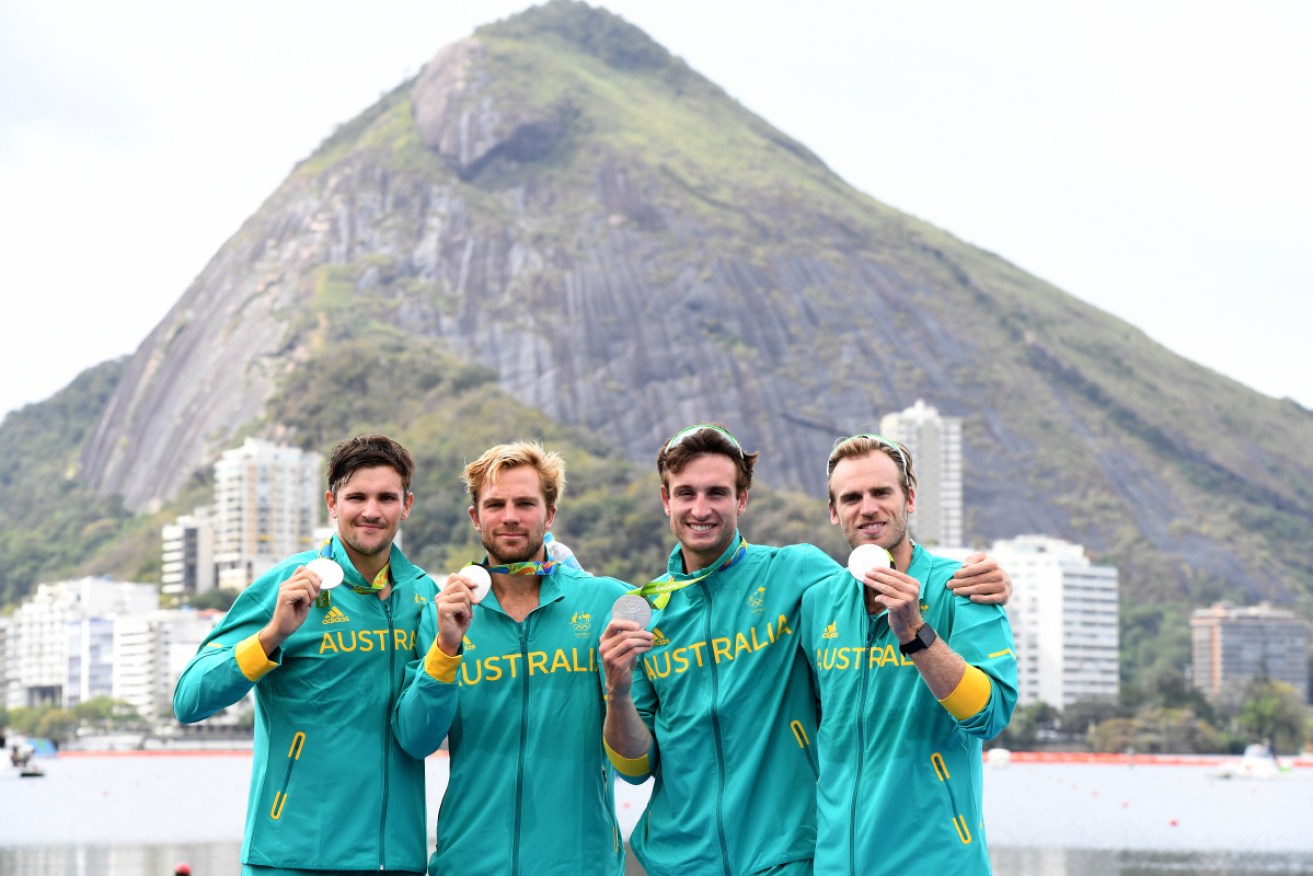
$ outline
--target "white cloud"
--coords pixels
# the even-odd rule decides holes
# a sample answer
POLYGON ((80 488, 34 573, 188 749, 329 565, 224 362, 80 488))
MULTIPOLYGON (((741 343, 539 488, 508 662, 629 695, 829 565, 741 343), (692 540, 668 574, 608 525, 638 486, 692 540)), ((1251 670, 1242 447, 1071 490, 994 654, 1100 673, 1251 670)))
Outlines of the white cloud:
MULTIPOLYGON (((1171 348, 1271 395, 1291 395, 1313 408, 1313 365, 1304 338, 1313 327, 1313 271, 1304 252, 1313 227, 1312 119, 1313 13, 1297 0, 1243 5, 1203 3, 879 2, 825 0, 803 7, 794 2, 607 3, 769 121, 806 144, 859 189, 953 232, 1132 322, 1171 348)), ((524 5, 500 0, 391 1, 365 5, 341 0, 172 4, 17 1, 0 8, 0 236, 5 242, 6 341, 0 411, 45 398, 87 366, 134 349, 223 242, 326 135, 422 66, 440 46, 524 5)))

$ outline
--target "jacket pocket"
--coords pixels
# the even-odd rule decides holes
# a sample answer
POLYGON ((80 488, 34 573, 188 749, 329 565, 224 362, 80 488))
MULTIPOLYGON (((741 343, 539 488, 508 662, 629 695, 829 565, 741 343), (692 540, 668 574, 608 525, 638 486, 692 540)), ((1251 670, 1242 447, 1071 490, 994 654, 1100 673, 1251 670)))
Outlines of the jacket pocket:
POLYGON ((933 752, 930 757, 931 764, 939 781, 945 790, 949 813, 955 833, 961 844, 968 845, 972 843, 972 836, 970 828, 958 806, 946 763, 942 755, 938 752, 933 752))
POLYGON ((304 748, 306 737, 304 732, 298 731, 293 737, 288 752, 288 759, 286 771, 280 790, 275 793, 269 816, 272 820, 276 821, 281 819, 287 800, 290 785, 294 768, 301 755, 304 748))
POLYGON ((790 729, 797 743, 804 753, 811 770, 814 779, 819 779, 819 766, 814 748, 808 736, 806 728, 801 721, 795 720, 790 723, 790 729))

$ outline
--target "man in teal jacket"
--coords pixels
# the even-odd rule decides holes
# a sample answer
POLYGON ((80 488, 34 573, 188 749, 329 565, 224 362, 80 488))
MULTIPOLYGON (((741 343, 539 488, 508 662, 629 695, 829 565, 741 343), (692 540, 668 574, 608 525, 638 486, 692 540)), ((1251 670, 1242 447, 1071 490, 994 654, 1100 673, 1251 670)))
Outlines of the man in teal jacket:
MULTIPOLYGON (((338 533, 319 550, 293 556, 271 569, 245 590, 204 642, 180 678, 173 698, 176 715, 184 723, 199 721, 235 703, 255 687, 256 715, 253 766, 242 854, 243 874, 367 873, 424 873, 426 852, 424 758, 440 746, 441 736, 425 735, 426 725, 396 713, 401 692, 416 683, 424 640, 415 640, 421 612, 432 605, 438 589, 424 571, 409 563, 393 541, 414 500, 409 488, 414 463, 403 446, 382 435, 361 435, 336 445, 329 460, 326 502, 338 533), (343 572, 342 587, 320 589, 321 577, 305 565, 320 557, 336 562, 343 572)), ((417 691, 411 704, 422 708, 422 691, 417 691)))
MULTIPOLYGON (((667 578, 642 588, 656 609, 649 630, 631 621, 612 620, 600 643, 608 697, 605 734, 609 755, 624 779, 636 782, 655 775, 651 800, 630 841, 649 876, 684 873, 789 876, 810 873, 815 843, 816 705, 807 661, 799 646, 799 611, 804 592, 841 570, 834 561, 812 545, 777 547, 749 545, 738 532, 738 519, 746 510, 757 453, 747 453, 721 425, 698 425, 675 434, 658 453, 662 503, 679 544, 670 555, 667 578)), ((1008 582, 994 563, 969 566, 952 585, 997 601, 1008 582)))
POLYGON ((961 564, 931 554, 909 539, 908 518, 915 508, 915 477, 907 448, 877 435, 858 435, 837 444, 827 464, 830 515, 852 546, 876 545, 887 550, 893 567, 876 566, 859 583, 846 569, 804 595, 799 632, 814 673, 821 703, 816 862, 817 873, 871 876, 917 873, 989 874, 982 810, 982 741, 1000 733, 1009 722, 1017 696, 1016 664, 1009 624, 1002 606, 977 604, 942 587, 961 564))
MULTIPOLYGON (((466 876, 619 876, 623 871, 623 845, 614 814, 612 779, 601 738, 604 709, 596 649, 613 602, 630 588, 615 579, 589 576, 570 563, 552 558, 544 544, 565 482, 562 458, 537 444, 524 442, 494 446, 466 467, 464 477, 472 502, 469 513, 487 554, 484 565, 491 577, 491 590, 481 594, 469 573, 450 576, 436 603, 436 645, 425 660, 425 671, 406 697, 435 704, 405 712, 423 737, 449 735, 450 777, 437 821, 437 847, 430 861, 430 873, 466 876)), ((423 641, 434 634, 434 612, 427 612, 420 629, 423 641)))

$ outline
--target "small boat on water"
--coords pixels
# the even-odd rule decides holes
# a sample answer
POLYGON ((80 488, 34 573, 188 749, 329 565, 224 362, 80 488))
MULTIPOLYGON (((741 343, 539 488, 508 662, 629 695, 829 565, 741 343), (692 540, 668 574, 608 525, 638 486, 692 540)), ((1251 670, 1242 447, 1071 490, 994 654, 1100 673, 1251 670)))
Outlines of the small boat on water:
POLYGON ((20 739, 12 742, 9 755, 10 762, 19 778, 35 778, 45 776, 45 772, 39 763, 34 762, 34 758, 55 756, 55 749, 48 739, 20 739))
POLYGON ((1220 778, 1271 779, 1293 773, 1293 766, 1282 763, 1266 744, 1256 743, 1248 746, 1241 757, 1224 760, 1217 769, 1216 776, 1220 778))

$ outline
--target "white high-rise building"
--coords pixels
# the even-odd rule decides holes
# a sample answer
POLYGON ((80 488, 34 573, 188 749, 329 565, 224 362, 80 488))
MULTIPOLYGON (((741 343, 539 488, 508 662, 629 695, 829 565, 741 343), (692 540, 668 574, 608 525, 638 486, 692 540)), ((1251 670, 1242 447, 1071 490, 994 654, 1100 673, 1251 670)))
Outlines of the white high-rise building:
POLYGON ((290 555, 313 547, 313 532, 320 521, 323 504, 322 458, 317 454, 248 437, 242 446, 225 452, 215 466, 215 512, 216 534, 215 554, 219 586, 244 589, 272 565, 290 555))
POLYGON ((1014 591, 1007 608, 1018 659, 1019 706, 1042 701, 1061 710, 1075 702, 1089 700, 1115 700, 1119 694, 1119 613, 1118 572, 1114 567, 1091 564, 1082 546, 1047 536, 1029 535, 994 542, 990 553, 1012 578, 1014 591))
POLYGON ((0 704, 7 706, 21 699, 16 690, 11 693, 11 687, 17 687, 16 657, 13 648, 13 637, 12 632, 14 625, 13 619, 6 617, 0 617, 0 704))
POLYGON ((157 610, 145 615, 116 619, 113 649, 113 697, 130 703, 144 719, 151 723, 170 719, 172 712, 172 694, 179 676, 206 636, 221 616, 223 612, 182 610, 157 610))
POLYGON ((10 708, 49 705, 69 707, 101 695, 112 696, 112 656, 114 623, 119 619, 157 610, 160 595, 155 585, 111 581, 106 578, 91 578, 39 584, 33 594, 15 611, 9 629, 10 672, 6 703, 10 708))
POLYGON ((882 436, 903 443, 911 453, 914 473, 917 479, 915 512, 910 516, 910 527, 914 539, 928 546, 957 546, 963 544, 962 441, 961 418, 940 416, 936 408, 929 406, 921 399, 901 413, 885 415, 881 420, 880 428, 882 436))
POLYGON ((217 579, 214 555, 214 520, 207 509, 198 509, 194 514, 181 516, 172 524, 162 527, 162 594, 178 596, 189 596, 204 593, 215 588, 217 579))

